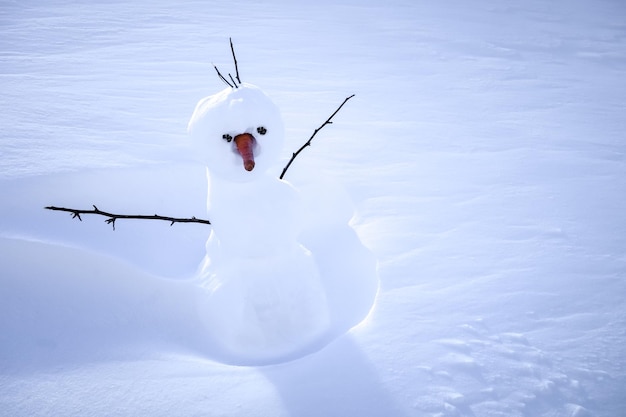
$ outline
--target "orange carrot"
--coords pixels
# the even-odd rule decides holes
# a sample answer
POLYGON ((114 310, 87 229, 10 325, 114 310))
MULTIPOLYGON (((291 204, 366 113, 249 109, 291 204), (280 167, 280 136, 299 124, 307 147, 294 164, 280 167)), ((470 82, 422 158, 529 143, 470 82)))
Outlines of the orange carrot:
POLYGON ((243 164, 246 171, 250 171, 254 169, 255 164, 254 157, 253 148, 255 140, 253 136, 247 133, 236 135, 234 139, 237 149, 243 160, 243 164))

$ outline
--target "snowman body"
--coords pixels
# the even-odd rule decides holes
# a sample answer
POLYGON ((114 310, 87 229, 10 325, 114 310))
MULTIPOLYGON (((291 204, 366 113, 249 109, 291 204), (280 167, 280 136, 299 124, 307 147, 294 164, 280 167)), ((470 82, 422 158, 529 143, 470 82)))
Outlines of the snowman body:
POLYGON ((197 106, 189 126, 196 152, 207 167, 208 189, 208 211, 212 224, 212 231, 207 244, 207 254, 199 272, 199 283, 203 290, 198 302, 200 315, 223 358, 240 363, 272 361, 306 350, 322 338, 329 330, 330 316, 318 266, 313 255, 298 239, 302 232, 303 212, 297 191, 288 183, 280 180, 269 171, 277 162, 283 142, 283 128, 277 108, 258 88, 243 83, 239 88, 225 90, 200 102, 197 106), (245 151, 235 139, 243 135, 248 139, 245 151), (254 167, 248 170, 248 162, 254 167))

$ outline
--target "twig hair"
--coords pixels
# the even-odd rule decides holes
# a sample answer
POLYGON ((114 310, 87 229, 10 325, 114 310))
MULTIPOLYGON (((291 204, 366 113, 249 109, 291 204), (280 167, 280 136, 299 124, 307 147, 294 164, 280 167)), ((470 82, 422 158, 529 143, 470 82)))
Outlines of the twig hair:
POLYGON ((233 88, 237 88, 241 85, 241 81, 238 69, 238 63, 236 57, 232 40, 233 39, 229 37, 231 50, 234 62, 236 74, 234 78, 229 72, 228 74, 230 82, 223 76, 217 67, 213 65, 220 79, 230 87, 233 88))

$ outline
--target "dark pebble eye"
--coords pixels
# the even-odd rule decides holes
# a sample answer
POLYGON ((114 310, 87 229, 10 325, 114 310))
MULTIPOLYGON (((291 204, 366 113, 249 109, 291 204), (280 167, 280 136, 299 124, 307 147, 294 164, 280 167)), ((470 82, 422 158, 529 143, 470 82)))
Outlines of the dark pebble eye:
POLYGON ((228 142, 231 142, 233 138, 232 136, 228 134, 225 134, 221 137, 228 142))
POLYGON ((267 129, 264 127, 262 126, 257 128, 257 132, 261 135, 265 135, 267 133, 267 129))

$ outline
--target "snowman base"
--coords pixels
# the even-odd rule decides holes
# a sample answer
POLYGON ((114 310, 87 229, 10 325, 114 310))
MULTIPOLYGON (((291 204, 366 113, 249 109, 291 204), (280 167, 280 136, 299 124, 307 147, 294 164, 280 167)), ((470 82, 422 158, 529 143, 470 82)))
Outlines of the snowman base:
POLYGON ((300 356, 314 350, 319 341, 329 332, 330 318, 326 296, 310 254, 300 247, 288 255, 240 259, 237 263, 218 263, 207 258, 199 278, 201 291, 197 301, 200 318, 216 349, 216 356, 223 362, 241 365, 261 364, 283 362, 295 356, 300 356))

